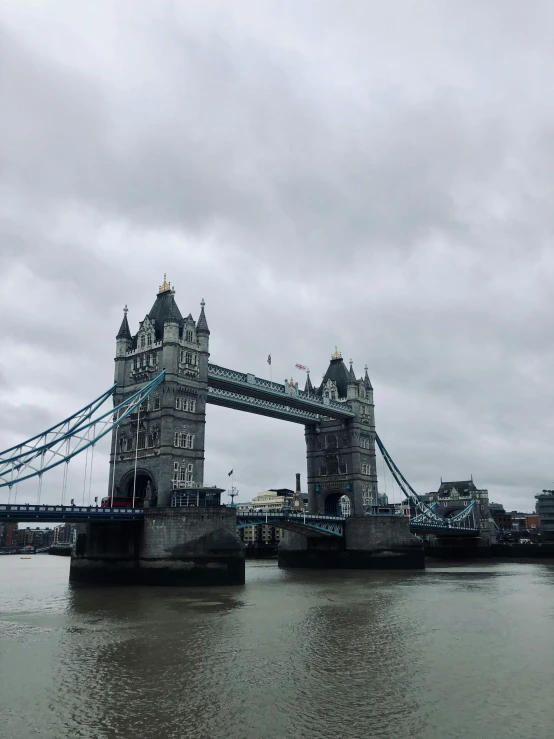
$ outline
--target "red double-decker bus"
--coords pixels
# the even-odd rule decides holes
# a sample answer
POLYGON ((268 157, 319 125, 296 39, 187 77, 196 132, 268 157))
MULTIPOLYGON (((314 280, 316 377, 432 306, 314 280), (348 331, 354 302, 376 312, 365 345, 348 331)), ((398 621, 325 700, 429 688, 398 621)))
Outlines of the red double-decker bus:
MULTIPOLYGON (((111 496, 102 499, 101 503, 101 507, 126 507, 130 508, 133 507, 133 499, 130 497, 113 496, 113 500, 111 496)), ((143 507, 143 500, 139 498, 135 498, 134 507, 137 508, 143 507)))

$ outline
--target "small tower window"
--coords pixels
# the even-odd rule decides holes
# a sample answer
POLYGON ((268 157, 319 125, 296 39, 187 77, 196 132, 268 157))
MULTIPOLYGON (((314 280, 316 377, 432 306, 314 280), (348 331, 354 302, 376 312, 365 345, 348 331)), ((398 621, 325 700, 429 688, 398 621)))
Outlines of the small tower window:
POLYGON ((187 330, 186 333, 186 341, 188 342, 192 342, 193 340, 193 334, 192 330, 187 330))
POLYGON ((160 408, 160 400, 159 396, 155 396, 154 401, 154 410, 159 410, 160 408))
POLYGON ((147 342, 148 346, 151 346, 152 344, 152 335, 150 334, 148 334, 147 338, 147 342))
POLYGON ((143 336, 145 335, 141 336, 141 348, 144 348, 145 346, 145 336, 143 336))

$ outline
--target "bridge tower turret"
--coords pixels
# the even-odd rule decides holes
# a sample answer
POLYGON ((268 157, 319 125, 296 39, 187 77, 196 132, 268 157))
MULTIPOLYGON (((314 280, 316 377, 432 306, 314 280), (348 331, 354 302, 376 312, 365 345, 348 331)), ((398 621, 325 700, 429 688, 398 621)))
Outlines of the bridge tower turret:
POLYGON ((309 511, 315 514, 337 514, 341 497, 346 495, 350 502, 350 515, 363 515, 378 499, 375 445, 375 424, 373 398, 373 390, 367 374, 358 380, 355 375, 352 362, 348 371, 340 353, 336 348, 321 385, 315 392, 326 400, 348 403, 355 414, 354 418, 346 422, 325 418, 318 427, 306 426, 309 511))
POLYGON ((147 489, 158 506, 169 506, 172 490, 203 487, 204 481, 205 409, 207 393, 207 371, 209 352, 209 331, 203 301, 198 325, 190 314, 184 319, 175 300, 175 291, 165 277, 151 309, 139 326, 138 332, 132 336, 127 319, 127 308, 116 340, 115 377, 117 384, 115 403, 119 403, 165 369, 167 377, 158 392, 112 434, 108 495, 131 497, 134 492, 136 497, 145 498, 147 489))
POLYGON ((115 377, 114 380, 119 384, 124 384, 125 356, 130 349, 132 344, 132 338, 127 317, 128 309, 126 304, 124 310, 124 316, 120 328, 116 337, 115 377))

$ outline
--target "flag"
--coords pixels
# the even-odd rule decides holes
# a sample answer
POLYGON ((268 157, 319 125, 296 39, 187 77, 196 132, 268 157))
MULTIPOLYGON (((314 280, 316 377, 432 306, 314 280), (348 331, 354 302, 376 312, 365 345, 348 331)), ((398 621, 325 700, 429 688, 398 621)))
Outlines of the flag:
POLYGON ((271 365, 271 354, 269 354, 267 360, 268 365, 271 365))
POLYGON ((307 369, 307 367, 301 364, 297 364, 299 363, 295 364, 295 367, 301 370, 306 371, 307 369))
POLYGON ((233 473, 233 468, 228 474, 228 476, 231 476, 233 473))

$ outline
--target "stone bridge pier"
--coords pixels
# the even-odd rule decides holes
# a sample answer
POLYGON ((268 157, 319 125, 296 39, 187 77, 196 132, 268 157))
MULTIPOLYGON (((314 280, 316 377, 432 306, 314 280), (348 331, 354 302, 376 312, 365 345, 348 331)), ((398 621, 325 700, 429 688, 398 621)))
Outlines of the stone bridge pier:
POLYGON ((283 567, 300 568, 357 569, 424 569, 424 554, 421 541, 409 531, 409 523, 407 518, 397 515, 378 514, 379 515, 355 516, 344 519, 344 537, 322 537, 286 532, 279 546, 278 555, 279 565, 283 567))
POLYGON ((122 523, 116 522, 92 522, 79 527, 70 567, 70 582, 75 583, 154 585, 244 585, 245 577, 244 547, 236 535, 236 512, 234 508, 222 507, 158 508, 145 509, 143 521, 122 523))

